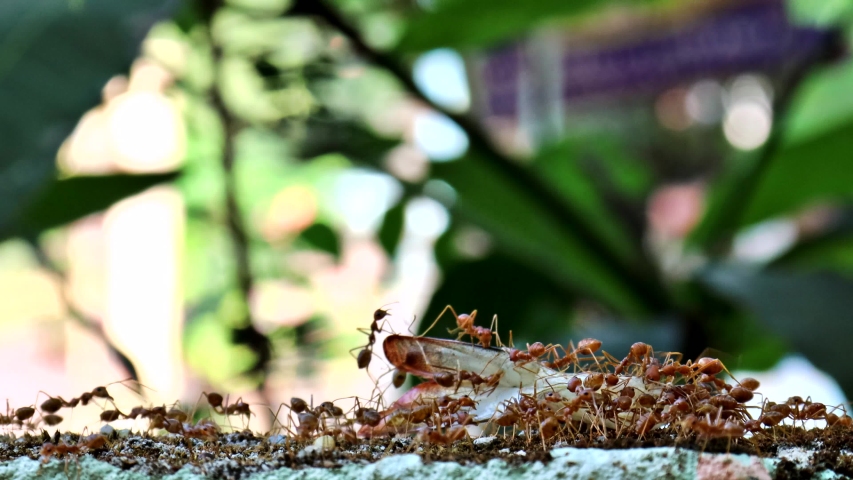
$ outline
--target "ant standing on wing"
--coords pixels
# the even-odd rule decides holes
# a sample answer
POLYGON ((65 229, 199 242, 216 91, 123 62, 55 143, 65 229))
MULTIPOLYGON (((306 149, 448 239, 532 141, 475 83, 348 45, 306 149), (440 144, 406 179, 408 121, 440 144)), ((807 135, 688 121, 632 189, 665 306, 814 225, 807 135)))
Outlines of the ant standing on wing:
MULTIPOLYGON (((447 305, 438 316, 422 336, 432 329, 448 309, 452 313, 456 321, 457 327, 448 331, 453 334, 458 332, 457 340, 461 340, 464 335, 468 335, 473 339, 477 339, 482 347, 489 348, 491 344, 493 333, 491 326, 489 328, 474 325, 477 314, 477 310, 472 311, 470 314, 457 314, 451 305, 447 305)), ((496 315, 491 322, 493 326, 497 320, 496 315)), ((498 342, 500 345, 500 338, 498 342)))

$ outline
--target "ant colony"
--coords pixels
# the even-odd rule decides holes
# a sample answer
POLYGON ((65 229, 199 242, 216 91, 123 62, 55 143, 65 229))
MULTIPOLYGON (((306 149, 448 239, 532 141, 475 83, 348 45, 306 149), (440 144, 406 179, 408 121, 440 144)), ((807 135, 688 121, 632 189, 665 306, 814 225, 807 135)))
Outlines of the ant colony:
MULTIPOLYGON (((362 443, 374 444, 384 438, 404 436, 414 439, 413 446, 443 448, 482 435, 524 440, 531 448, 547 448, 557 442, 580 445, 599 439, 668 439, 705 445, 713 439, 723 439, 729 446, 776 434, 784 422, 824 421, 828 427, 851 427, 853 422, 842 406, 832 407, 795 396, 782 403, 750 403, 758 394, 759 382, 750 378, 734 379, 719 359, 706 357, 683 362, 680 354, 655 352, 650 344, 634 343, 622 359, 602 350, 602 342, 589 338, 565 346, 536 342, 519 349, 502 344, 496 330, 496 318, 489 327, 475 325, 477 311, 460 315, 448 306, 456 321, 455 340, 396 334, 385 329, 388 310, 376 309, 369 329, 359 329, 369 337, 366 345, 353 349, 358 370, 371 366, 379 332, 386 335, 381 345, 394 387, 401 388, 409 374, 424 380, 390 404, 385 404, 378 382, 372 399, 355 398, 350 405, 293 398, 269 413, 274 416, 274 429, 266 435, 278 435, 295 448, 318 444, 327 449, 362 443)), ((100 422, 108 423, 121 419, 136 419, 141 435, 164 433, 186 443, 190 451, 201 445, 218 443, 226 431, 238 431, 233 422, 247 419, 257 407, 215 392, 203 392, 204 408, 195 407, 140 405, 121 411, 104 385, 69 400, 49 395, 42 403, 13 409, 9 405, 0 422, 8 430, 29 433, 63 424, 62 410, 103 401, 100 422)), ((59 432, 40 446, 43 463, 54 457, 73 458, 86 453, 110 450, 119 439, 103 431, 71 442, 60 440, 59 432)))

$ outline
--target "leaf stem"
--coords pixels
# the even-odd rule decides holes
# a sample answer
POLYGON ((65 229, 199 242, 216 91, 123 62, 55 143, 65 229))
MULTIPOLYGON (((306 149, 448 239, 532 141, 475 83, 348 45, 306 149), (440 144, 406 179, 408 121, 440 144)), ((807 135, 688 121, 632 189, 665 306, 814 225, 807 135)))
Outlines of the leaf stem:
POLYGON ((235 137, 241 126, 239 121, 228 108, 221 94, 221 66, 224 53, 211 31, 212 20, 215 12, 224 6, 222 0, 200 0, 200 7, 207 31, 213 61, 214 81, 209 93, 209 99, 220 121, 222 129, 222 140, 221 163, 225 196, 226 225, 231 242, 236 267, 235 272, 240 300, 244 310, 242 325, 232 328, 232 341, 249 347, 258 356, 248 373, 260 373, 262 377, 258 385, 258 391, 263 394, 272 358, 272 347, 268 338, 256 329, 252 321, 249 300, 252 287, 255 282, 251 266, 250 243, 238 202, 238 195, 235 174, 236 155, 235 137))

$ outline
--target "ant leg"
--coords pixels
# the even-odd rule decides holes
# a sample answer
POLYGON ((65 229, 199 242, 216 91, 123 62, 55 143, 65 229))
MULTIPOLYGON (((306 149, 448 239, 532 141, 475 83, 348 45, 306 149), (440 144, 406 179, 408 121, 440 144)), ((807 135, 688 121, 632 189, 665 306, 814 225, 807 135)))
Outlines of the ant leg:
POLYGON ((504 346, 502 342, 501 341, 498 330, 498 318, 497 314, 495 314, 490 325, 490 330, 494 332, 496 339, 496 344, 499 348, 504 346))
POLYGON ((222 407, 224 416, 225 416, 230 430, 232 432, 234 432, 234 428, 230 421, 230 414, 227 413, 227 405, 229 405, 230 395, 231 394, 226 394, 226 396, 222 407))
POLYGON ((358 346, 349 350, 348 352, 351 356, 353 359, 357 359, 357 356, 352 353, 353 351, 357 350, 361 350, 368 347, 362 346, 358 346))
MULTIPOLYGON (((423 334, 419 335, 419 337, 423 337, 435 326, 444 314, 449 310, 450 310, 454 317, 458 319, 458 315, 457 314, 451 305, 447 305, 440 313, 433 322, 427 329, 423 334)), ((456 331, 456 329, 453 330, 456 331)))

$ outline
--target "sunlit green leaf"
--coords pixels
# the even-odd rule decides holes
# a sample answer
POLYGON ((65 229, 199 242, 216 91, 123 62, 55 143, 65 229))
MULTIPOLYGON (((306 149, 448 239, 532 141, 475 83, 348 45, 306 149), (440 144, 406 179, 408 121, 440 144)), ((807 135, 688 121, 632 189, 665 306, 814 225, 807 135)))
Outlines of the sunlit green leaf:
POLYGON ((826 0, 819 2, 814 2, 807 0, 786 0, 786 1, 791 18, 796 22, 807 25, 829 27, 827 26, 849 25, 853 20, 853 3, 848 0, 826 0))

